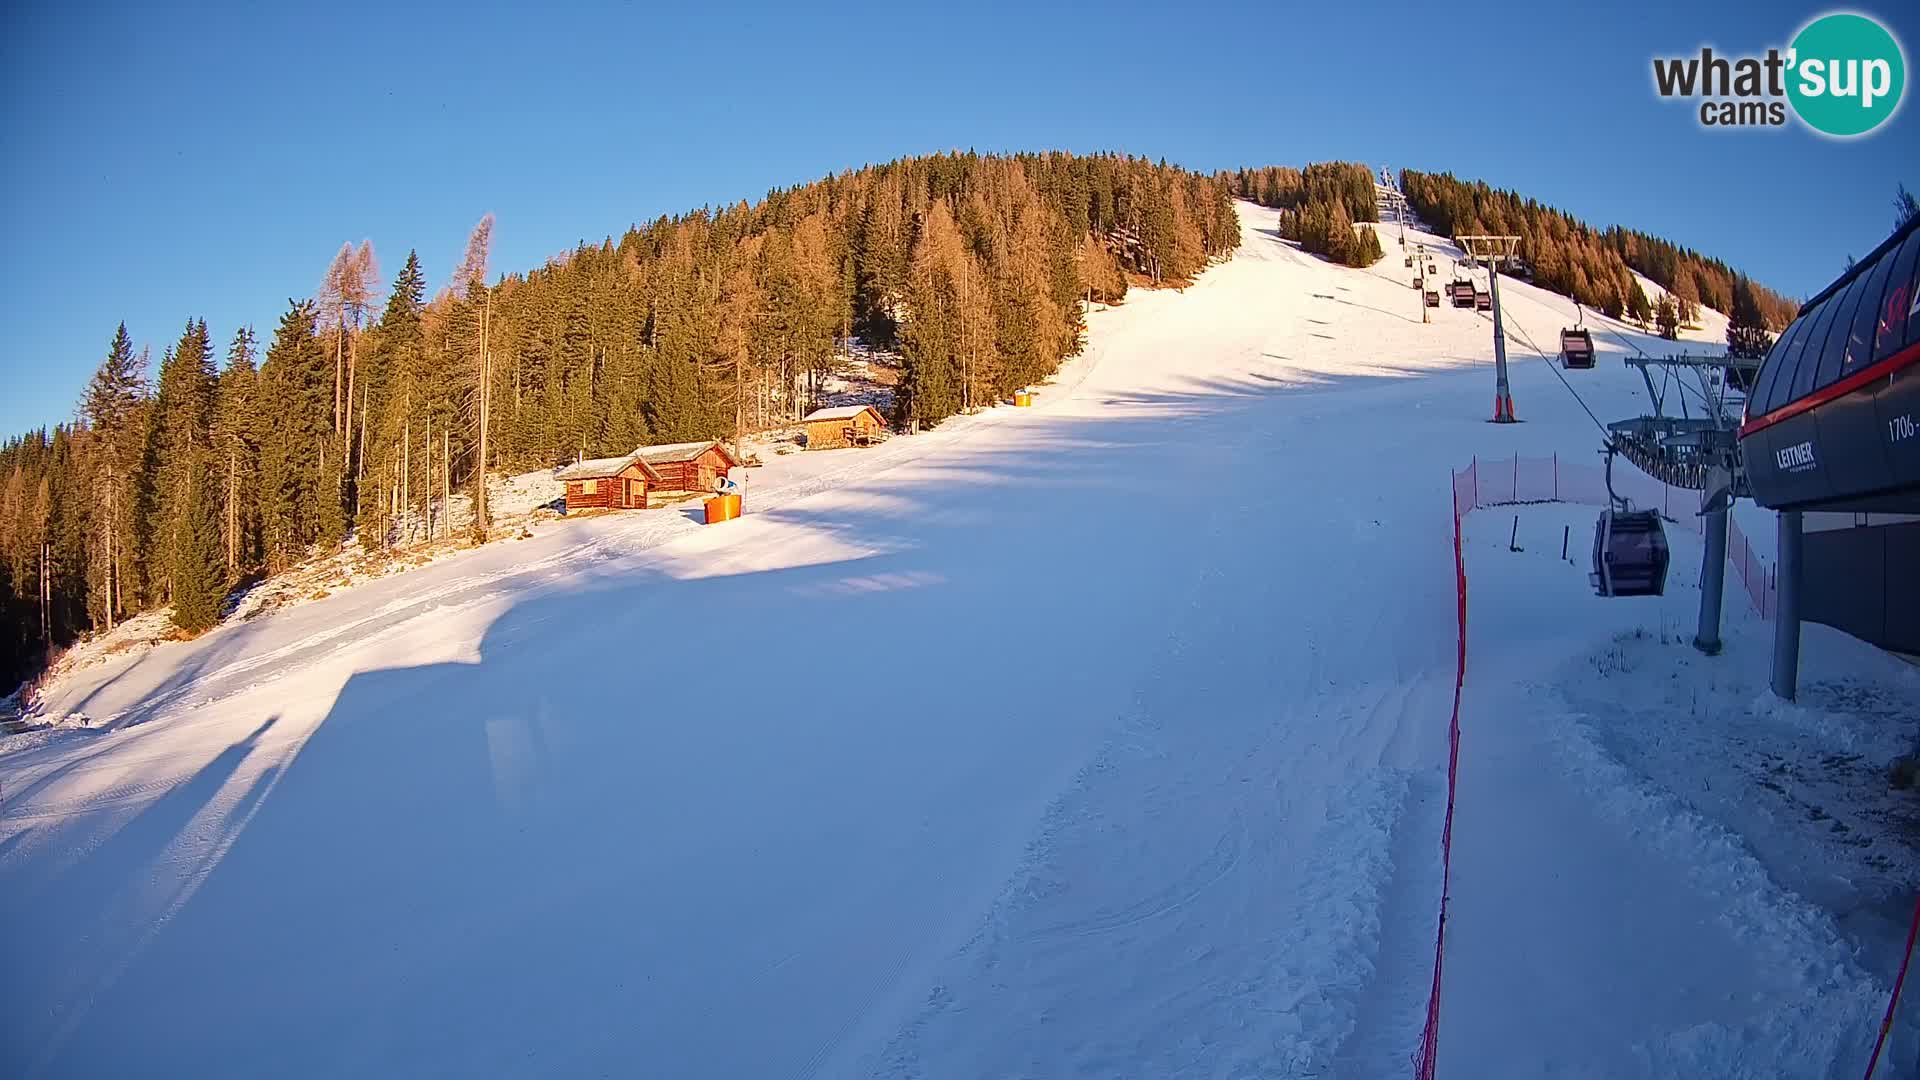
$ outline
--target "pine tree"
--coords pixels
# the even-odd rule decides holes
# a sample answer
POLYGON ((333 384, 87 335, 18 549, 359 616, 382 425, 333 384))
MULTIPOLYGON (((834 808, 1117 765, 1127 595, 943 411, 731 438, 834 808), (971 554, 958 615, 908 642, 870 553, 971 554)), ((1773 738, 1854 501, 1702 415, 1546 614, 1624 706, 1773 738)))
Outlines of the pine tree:
POLYGON ((1755 360, 1764 357, 1772 347, 1773 337, 1766 329, 1762 312, 1751 281, 1743 275, 1735 279, 1733 298, 1726 335, 1729 356, 1755 360))
POLYGON ((1700 293, 1693 274, 1683 271, 1676 274, 1672 290, 1678 322, 1682 326, 1691 326, 1696 325, 1700 316, 1700 293))
POLYGON ((1643 327, 1647 325, 1652 316, 1652 306, 1643 288, 1636 281, 1627 299, 1627 315, 1637 324, 1643 327))
MULTIPOLYGON (((947 202, 942 200, 933 203, 915 248, 911 268, 908 304, 912 314, 900 331, 905 370, 894 406, 900 422, 930 427, 961 410, 963 389, 958 353, 957 289, 949 271, 960 239, 947 202)), ((1003 317, 1003 349, 1007 325, 1003 317)))
POLYGON ((1669 340, 1677 339, 1677 334, 1680 324, 1677 305, 1670 295, 1663 293, 1655 307, 1655 322, 1661 336, 1669 340))
POLYGON ((416 415, 424 416, 425 391, 418 385, 426 348, 423 318, 425 279, 416 251, 410 251, 401 270, 395 277, 384 312, 370 332, 362 363, 363 407, 366 412, 366 457, 360 463, 355 477, 364 477, 365 488, 357 500, 355 524, 362 546, 373 550, 387 544, 402 485, 401 466, 414 460, 406 451, 416 415))
POLYGON ((214 471, 220 478, 217 504, 220 516, 220 532, 229 580, 237 579, 243 569, 255 566, 260 556, 259 527, 258 461, 262 421, 259 413, 253 332, 250 326, 239 329, 228 351, 227 366, 219 377, 209 442, 214 471))
POLYGON ((1347 259, 1348 265, 1359 268, 1370 267, 1384 257, 1384 252, 1377 236, 1375 228, 1371 225, 1359 226, 1347 259))
POLYGON ((174 624, 187 634, 197 634, 213 626, 218 619, 228 580, 220 546, 219 527, 214 514, 215 502, 209 495, 204 461, 195 461, 189 469, 181 503, 185 519, 173 549, 170 577, 173 583, 174 624))
POLYGON ((187 521, 186 498, 195 472, 204 467, 204 454, 209 445, 216 379, 205 321, 189 321, 177 344, 166 354, 161 369, 146 469, 153 480, 152 537, 148 553, 157 570, 150 584, 149 603, 165 603, 172 597, 174 552, 187 521))
POLYGON ((130 474, 137 462, 135 447, 145 440, 133 429, 145 388, 145 356, 136 357, 124 322, 117 329, 108 354, 89 385, 82 407, 98 446, 98 456, 102 468, 103 506, 90 576, 94 607, 110 631, 128 601, 126 584, 133 558, 129 541, 134 532, 135 488, 130 474))
POLYGON ((258 377, 263 400, 273 403, 265 412, 261 459, 261 484, 263 529, 268 565, 277 570, 301 558, 310 545, 336 535, 342 527, 338 468, 328 466, 332 415, 331 358, 316 335, 317 313, 311 302, 294 300, 281 320, 258 377))

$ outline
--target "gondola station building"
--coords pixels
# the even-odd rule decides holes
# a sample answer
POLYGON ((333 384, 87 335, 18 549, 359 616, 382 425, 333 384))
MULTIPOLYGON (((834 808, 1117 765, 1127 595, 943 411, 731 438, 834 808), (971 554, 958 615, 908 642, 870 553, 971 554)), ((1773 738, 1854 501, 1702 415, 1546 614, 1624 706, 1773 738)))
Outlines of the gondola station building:
POLYGON ((1783 520, 1781 562, 1783 598, 1796 556, 1801 566, 1797 582, 1800 618, 1832 626, 1893 652, 1920 656, 1920 303, 1920 218, 1915 218, 1807 303, 1774 344, 1756 375, 1739 435, 1742 457, 1755 501, 1791 516, 1783 520))

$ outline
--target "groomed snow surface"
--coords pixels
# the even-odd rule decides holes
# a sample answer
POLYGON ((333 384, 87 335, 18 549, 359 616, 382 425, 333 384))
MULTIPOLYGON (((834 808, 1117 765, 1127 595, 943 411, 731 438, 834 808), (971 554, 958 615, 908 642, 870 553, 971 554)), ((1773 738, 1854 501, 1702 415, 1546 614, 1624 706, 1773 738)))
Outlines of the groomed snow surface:
MULTIPOLYGON (((1454 640, 1449 470, 1474 457, 1591 453, 1598 434, 1550 369, 1517 347, 1512 384, 1524 425, 1493 427, 1486 317, 1445 307, 1425 326, 1396 252, 1369 272, 1334 268, 1278 240, 1271 212, 1243 205, 1244 250, 1185 291, 1142 294, 1092 315, 1090 347, 1025 409, 997 409, 871 449, 780 455, 753 474, 744 519, 707 529, 677 509, 578 521, 70 675, 47 690, 46 710, 113 721, 0 743, 0 1073, 31 1076, 639 1075, 665 1077, 1406 1076, 1432 971, 1454 640)), ((1840 635, 1809 633, 1807 704, 1776 707, 1763 695, 1767 631, 1729 594, 1727 655, 1711 662, 1660 638, 1689 629, 1694 591, 1647 601, 1596 601, 1558 553, 1559 524, 1590 529, 1592 510, 1553 506, 1520 510, 1525 553, 1506 551, 1512 514, 1482 509, 1467 519, 1472 612, 1440 1069, 1443 1076, 1856 1075, 1884 1000, 1912 860, 1876 768, 1911 743, 1920 690, 1909 672, 1840 635), (1804 824, 1815 804, 1865 842, 1841 844, 1804 824)), ((1645 407, 1616 337, 1598 334, 1601 368, 1569 375, 1603 417, 1645 407)), ((1572 305, 1515 282, 1502 286, 1510 325, 1547 347, 1572 305)), ((1695 580, 1698 541, 1677 529, 1676 583, 1695 580)))

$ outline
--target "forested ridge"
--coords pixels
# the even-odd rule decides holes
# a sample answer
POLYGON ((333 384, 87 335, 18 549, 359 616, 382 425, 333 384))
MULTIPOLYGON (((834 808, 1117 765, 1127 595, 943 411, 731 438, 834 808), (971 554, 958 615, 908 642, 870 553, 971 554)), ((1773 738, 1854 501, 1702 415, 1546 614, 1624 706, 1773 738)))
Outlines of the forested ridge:
POLYGON ((1278 165, 1223 174, 1234 195, 1280 211, 1279 229, 1283 237, 1299 242, 1302 249, 1354 267, 1370 266, 1385 254, 1372 226, 1355 229, 1356 224, 1379 222, 1378 202, 1373 172, 1368 165, 1351 162, 1311 163, 1300 170, 1278 165))
POLYGON ((479 490, 482 471, 533 469, 655 442, 728 437, 789 422, 804 412, 837 347, 851 336, 897 347, 904 363, 893 420, 923 428, 1044 378, 1083 346, 1083 301, 1118 302, 1131 284, 1181 284, 1240 242, 1227 180, 1133 157, 1053 153, 998 156, 968 153, 904 159, 773 192, 761 201, 661 218, 527 272, 488 277, 492 217, 481 220, 447 286, 432 295, 419 257, 410 251, 388 284, 371 241, 342 246, 312 296, 291 300, 263 341, 250 328, 219 344, 196 316, 154 357, 119 326, 71 421, 31 432, 0 445, 0 687, 34 671, 50 649, 140 611, 168 604, 188 634, 212 625, 231 586, 250 575, 281 570, 353 536, 371 549, 418 540, 448 492, 479 490))
POLYGON ((1777 332, 1793 320, 1798 304, 1752 280, 1721 261, 1649 234, 1617 226, 1599 230, 1560 210, 1482 182, 1461 180, 1448 173, 1424 173, 1403 169, 1401 187, 1413 212, 1440 235, 1509 234, 1521 236, 1519 254, 1534 282, 1609 315, 1648 321, 1691 323, 1701 304, 1777 332), (1629 271, 1637 271, 1672 294, 1675 311, 1659 313, 1629 271))

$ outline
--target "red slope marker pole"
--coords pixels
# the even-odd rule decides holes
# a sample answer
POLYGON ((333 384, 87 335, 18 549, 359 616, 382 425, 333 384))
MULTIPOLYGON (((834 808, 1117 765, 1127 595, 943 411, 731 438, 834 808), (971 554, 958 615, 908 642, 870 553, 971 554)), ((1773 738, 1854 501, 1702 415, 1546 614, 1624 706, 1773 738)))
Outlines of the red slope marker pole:
POLYGON ((1916 937, 1920 932, 1920 900, 1917 900, 1902 962, 1894 983, 1888 1006, 1865 1073, 1865 1080, 1871 1080, 1890 1031, 1894 1015, 1911 959, 1916 937))

